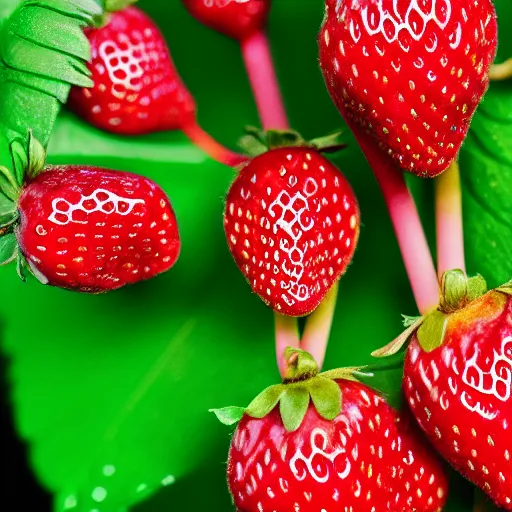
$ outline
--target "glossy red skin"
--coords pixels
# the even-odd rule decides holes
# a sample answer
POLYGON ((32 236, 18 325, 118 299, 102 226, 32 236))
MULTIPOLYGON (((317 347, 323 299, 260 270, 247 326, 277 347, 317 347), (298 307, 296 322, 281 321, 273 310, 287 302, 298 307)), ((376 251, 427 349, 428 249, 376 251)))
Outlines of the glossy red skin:
POLYGON ((432 177, 444 171, 455 158, 468 131, 471 119, 489 83, 488 70, 495 57, 497 42, 497 25, 495 11, 491 1, 443 0, 370 0, 355 2, 348 0, 326 0, 326 17, 319 36, 320 62, 330 95, 348 124, 354 126, 360 125, 401 168, 424 177, 432 177))
POLYGON ((36 275, 45 284, 88 293, 106 292, 153 277, 171 268, 177 260, 180 249, 180 240, 175 214, 164 191, 155 183, 143 177, 128 173, 89 167, 68 166, 64 167, 50 167, 25 187, 19 200, 20 223, 16 235, 23 254, 36 275))
POLYGON ((229 454, 227 472, 229 488, 238 512, 297 512, 343 511, 350 510, 361 512, 429 512, 440 511, 446 501, 448 484, 443 465, 427 444, 414 424, 388 406, 381 396, 362 384, 345 381, 339 381, 343 396, 343 412, 332 422, 323 420, 311 406, 302 424, 296 432, 286 433, 277 409, 263 419, 254 419, 244 416, 234 433, 229 454))
POLYGON ((438 452, 462 474, 486 492, 501 507, 512 511, 512 446, 511 442, 512 414, 512 401, 510 397, 512 382, 512 300, 508 299, 507 306, 496 315, 475 317, 474 322, 466 328, 454 329, 443 346, 430 353, 423 352, 414 336, 406 355, 404 374, 404 389, 412 411, 438 452))
POLYGON ((192 97, 181 80, 171 58, 166 42, 155 23, 140 10, 134 7, 130 7, 112 14, 107 25, 98 29, 88 29, 86 33, 91 45, 92 60, 88 65, 94 85, 92 88, 72 88, 69 100, 69 107, 86 121, 100 129, 110 132, 126 135, 139 135, 153 132, 180 129, 194 121, 196 107, 192 97))
POLYGON ((303 148, 285 148, 270 151, 253 159, 237 176, 227 195, 224 225, 229 248, 237 264, 253 289, 265 303, 280 313, 291 316, 307 315, 316 308, 332 286, 342 275, 351 261, 358 241, 360 222, 357 200, 349 184, 338 169, 328 160, 316 151, 303 148))
POLYGON ((271 5, 271 0, 182 0, 185 6, 192 16, 205 25, 223 34, 242 42, 249 37, 263 28, 267 20, 271 5))

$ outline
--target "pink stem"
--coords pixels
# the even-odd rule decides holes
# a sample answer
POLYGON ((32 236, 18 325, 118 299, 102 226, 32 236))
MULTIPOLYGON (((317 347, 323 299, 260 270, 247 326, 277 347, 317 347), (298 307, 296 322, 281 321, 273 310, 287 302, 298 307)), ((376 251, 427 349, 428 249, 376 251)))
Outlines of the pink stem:
POLYGON ((392 160, 378 148, 375 142, 371 140, 357 127, 353 127, 353 131, 380 186, 389 212, 418 309, 423 314, 437 306, 439 301, 439 285, 431 254, 416 206, 410 192, 407 187, 403 173, 393 165, 392 160))
POLYGON ((297 318, 285 316, 275 312, 275 330, 276 358, 280 374, 284 378, 287 369, 287 365, 284 356, 284 351, 287 347, 300 348, 300 336, 297 318))
POLYGON ((323 365, 328 344, 335 311, 339 287, 339 283, 335 283, 324 299, 315 311, 311 314, 306 323, 301 344, 301 348, 313 356, 320 370, 323 365))
POLYGON ((459 166, 455 161, 451 167, 436 179, 436 215, 437 237, 438 269, 438 274, 441 277, 445 271, 456 269, 465 270, 464 238, 463 231, 462 202, 459 166))
POLYGON ((235 167, 247 161, 248 157, 244 155, 238 154, 228 149, 214 139, 196 123, 189 123, 182 128, 182 130, 187 137, 197 146, 212 158, 218 162, 231 167, 235 167))
POLYGON ((241 47, 245 64, 262 124, 265 129, 285 129, 289 126, 280 90, 275 71, 272 57, 267 37, 265 33, 260 31, 243 41, 241 47))

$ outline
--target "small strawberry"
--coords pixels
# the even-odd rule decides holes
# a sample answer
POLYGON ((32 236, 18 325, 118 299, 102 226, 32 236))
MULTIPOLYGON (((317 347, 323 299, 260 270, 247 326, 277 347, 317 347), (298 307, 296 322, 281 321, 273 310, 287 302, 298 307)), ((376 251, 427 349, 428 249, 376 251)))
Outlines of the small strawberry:
MULTIPOLYGON (((18 268, 21 273, 26 265, 42 283, 82 292, 98 293, 112 290, 153 277, 171 268, 177 260, 180 249, 180 239, 175 215, 167 197, 160 187, 148 179, 133 174, 86 166, 32 167, 19 185, 11 178, 10 200, 0 201, 0 208, 9 215, 2 218, 3 236, 0 240, 0 253, 3 264, 18 258, 18 268)), ((3 175, 8 176, 4 168, 3 175)))
POLYGON ((325 18, 319 37, 320 63, 331 97, 348 124, 357 132, 361 127, 365 131, 359 137, 372 136, 382 149, 403 169, 424 177, 433 177, 447 169, 456 156, 467 133, 471 119, 489 84, 488 72, 497 49, 497 24, 495 10, 490 0, 471 2, 464 0, 367 0, 363 1, 343 0, 327 0, 325 18))
POLYGON ((89 65, 94 83, 93 89, 77 88, 72 89, 69 100, 70 108, 91 124, 103 130, 126 135, 136 135, 159 131, 180 129, 195 122, 195 102, 181 80, 171 58, 165 40, 157 27, 149 17, 136 7, 129 7, 123 10, 109 14, 107 24, 100 28, 85 30, 91 46, 92 60, 89 65))
POLYGON ((324 143, 319 140, 306 143, 297 133, 270 131, 265 135, 259 134, 260 154, 241 170, 227 194, 224 225, 229 248, 236 262, 252 288, 266 304, 282 314, 292 316, 307 315, 315 309, 329 290, 340 278, 351 261, 358 241, 360 222, 357 200, 349 184, 338 169, 328 160, 320 154, 318 149, 324 143))
POLYGON ((355 380, 353 370, 341 369, 320 374, 312 357, 305 352, 288 349, 285 355, 293 364, 284 383, 268 388, 246 408, 230 408, 214 411, 222 422, 228 424, 239 423, 232 438, 227 467, 228 484, 237 512, 277 511, 282 512, 319 512, 323 510, 370 512, 436 512, 441 510, 446 500, 448 483, 442 464, 427 446, 412 422, 388 406, 380 394, 355 380))
POLYGON ((512 511, 512 447, 510 441, 512 421, 512 283, 482 295, 484 288, 472 296, 464 278, 454 273, 445 276, 445 282, 456 280, 457 286, 445 286, 445 294, 451 295, 449 302, 442 302, 439 310, 428 316, 412 339, 406 354, 404 373, 404 388, 411 410, 439 453, 463 475, 485 491, 499 506, 512 511))
POLYGON ((271 0, 182 0, 185 7, 196 19, 205 25, 223 34, 242 42, 257 32, 261 30, 267 20, 270 8, 271 0))

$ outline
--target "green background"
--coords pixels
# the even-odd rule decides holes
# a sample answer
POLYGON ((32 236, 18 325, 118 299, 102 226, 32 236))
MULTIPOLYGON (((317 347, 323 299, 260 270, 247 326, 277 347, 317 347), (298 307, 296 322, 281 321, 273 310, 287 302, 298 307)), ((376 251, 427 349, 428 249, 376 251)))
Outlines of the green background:
MULTIPOLYGON (((63 113, 53 134, 48 155, 51 163, 93 164, 140 173, 161 184, 172 200, 181 227, 183 250, 178 264, 168 273, 153 280, 103 296, 86 296, 44 287, 33 281, 21 284, 13 267, 0 269, 2 345, 5 357, 6 390, 15 427, 27 446, 27 462, 43 487, 56 495, 55 510, 120 512, 132 506, 139 512, 174 510, 232 511, 225 483, 225 461, 232 430, 219 424, 208 408, 246 404, 263 388, 278 381, 273 343, 273 315, 251 291, 229 255, 222 229, 223 198, 234 172, 208 159, 177 132, 127 140, 106 135, 84 125, 69 113, 63 113), (100 504, 94 499, 107 492, 100 504)), ((387 213, 375 181, 352 137, 346 133, 350 147, 334 159, 353 185, 362 209, 361 240, 352 265, 343 279, 325 369, 371 362, 370 351, 387 343, 402 330, 400 313, 417 314, 387 213)), ((493 87, 477 133, 471 136, 462 158, 469 268, 483 273, 493 284, 510 277, 510 191, 512 180, 512 90, 509 82, 493 87)), ((238 45, 202 27, 187 14, 179 1, 141 0, 139 5, 157 20, 169 43, 177 68, 198 102, 200 125, 232 149, 246 124, 259 124, 238 45)), ((268 28, 291 125, 310 139, 344 125, 327 94, 317 62, 316 36, 324 13, 322 0, 275 0, 268 28)), ((433 236, 432 182, 410 179, 431 241, 433 236)), ((455 477, 449 512, 471 510, 472 487, 455 477)), ((391 393, 393 404, 399 399, 399 371, 381 373, 373 384, 391 393)), ((512 21, 510 0, 495 1, 504 27, 512 21)), ((503 30, 502 56, 512 55, 509 33, 503 30)), ((4 462, 6 470, 19 462, 19 450, 4 462)), ((20 484, 32 490, 30 479, 24 478, 20 484)), ((27 496, 15 494, 20 505, 27 496)), ((14 483, 4 482, 6 492, 14 483)), ((46 512, 48 505, 33 509, 46 512)), ((20 471, 10 478, 20 480, 20 471)))

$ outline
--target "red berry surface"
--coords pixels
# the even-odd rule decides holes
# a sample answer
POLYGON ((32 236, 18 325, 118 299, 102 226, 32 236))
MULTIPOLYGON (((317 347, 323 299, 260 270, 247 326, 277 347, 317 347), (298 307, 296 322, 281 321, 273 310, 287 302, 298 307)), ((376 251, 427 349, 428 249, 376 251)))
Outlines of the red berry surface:
POLYGON ((182 0, 188 11, 199 21, 205 25, 223 34, 238 40, 243 41, 263 28, 267 19, 271 4, 271 0, 182 0))
POLYGON ((301 426, 294 432, 288 433, 283 426, 277 408, 262 420, 243 416, 233 436, 228 461, 228 482, 237 512, 311 512, 334 511, 381 512, 436 512, 442 509, 447 497, 447 478, 442 464, 425 442, 415 424, 389 407, 380 395, 362 384, 346 381, 337 381, 343 393, 342 413, 333 421, 323 420, 311 405, 301 426))
POLYGON ((443 345, 430 352, 423 351, 415 335, 408 349, 405 360, 404 390, 413 413, 437 450, 461 473, 491 496, 497 504, 507 510, 512 510, 512 447, 511 443, 512 413, 512 299, 498 293, 489 293, 465 309, 455 314, 448 327, 443 345))
POLYGON ((360 222, 357 200, 349 184, 337 168, 317 151, 305 148, 284 148, 272 150, 257 157, 241 170, 228 192, 224 217, 225 232, 230 250, 237 264, 253 289, 266 304, 282 314, 293 316, 306 315, 315 309, 332 286, 345 271, 352 258, 358 241, 360 222))
POLYGON ((133 174, 90 167, 67 166, 48 168, 23 189, 19 202, 20 222, 16 235, 23 254, 34 272, 43 282, 51 285, 83 292, 105 292, 152 277, 171 268, 177 260, 181 248, 177 224, 173 210, 165 193, 157 184, 145 178, 133 174))
POLYGON ((434 176, 444 171, 455 158, 468 131, 471 119, 489 84, 488 71, 495 56, 497 44, 497 26, 495 10, 491 0, 367 0, 355 2, 351 0, 326 0, 326 16, 319 37, 320 61, 328 89, 335 103, 349 125, 362 127, 401 168, 422 176, 434 176))
POLYGON ((171 58, 166 42, 155 23, 140 10, 134 7, 130 7, 111 14, 107 25, 97 29, 88 29, 86 33, 91 45, 92 61, 88 64, 94 83, 92 88, 75 88, 70 92, 69 107, 91 124, 103 130, 126 135, 146 134, 151 132, 180 129, 195 120, 195 102, 181 80, 171 58))

